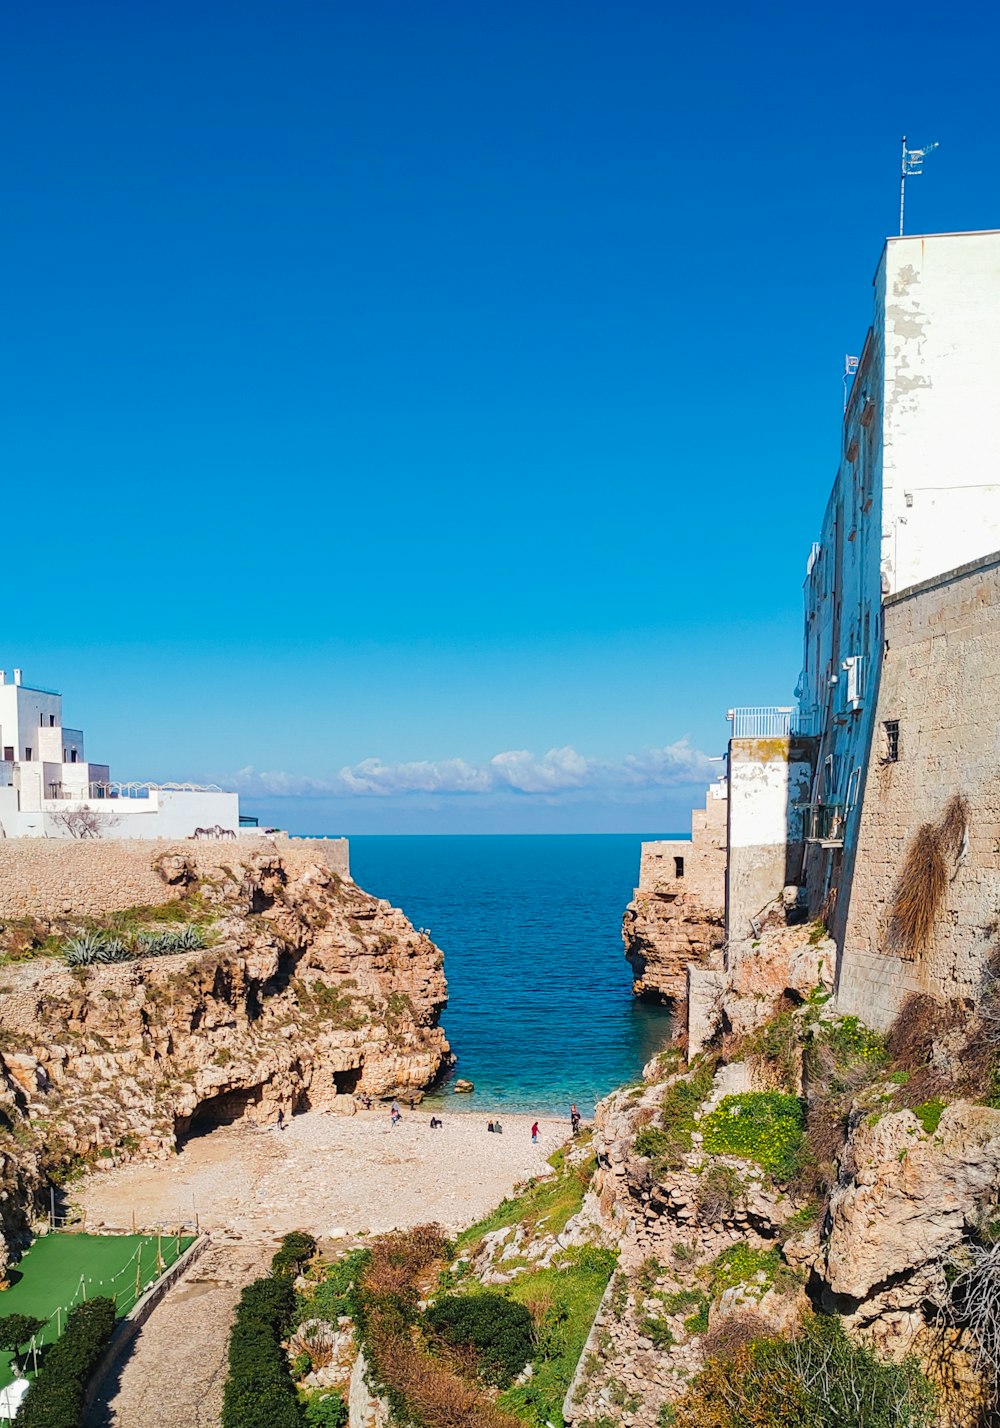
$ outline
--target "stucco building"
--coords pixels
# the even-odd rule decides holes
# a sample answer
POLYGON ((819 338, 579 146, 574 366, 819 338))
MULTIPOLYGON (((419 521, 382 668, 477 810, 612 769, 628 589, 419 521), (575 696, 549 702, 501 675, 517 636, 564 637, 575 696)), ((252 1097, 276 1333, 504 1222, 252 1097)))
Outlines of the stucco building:
POLYGON ((17 668, 10 678, 0 669, 0 838, 29 837, 83 838, 142 838, 237 837, 240 829, 239 797, 215 787, 188 784, 112 783, 108 765, 87 760, 82 731, 64 725, 60 693, 26 684, 17 668))
POLYGON ((1000 712, 1000 399, 1000 231, 889 238, 874 277, 873 315, 844 412, 838 466, 818 536, 808 556, 804 592, 804 649, 796 706, 730 710, 725 967, 734 971, 755 945, 770 908, 823 919, 837 943, 837 998, 844 1009, 885 1025, 910 990, 972 998, 992 943, 1000 894, 1000 712), (916 836, 940 838, 948 881, 927 942, 907 945, 893 924, 894 893, 916 836))

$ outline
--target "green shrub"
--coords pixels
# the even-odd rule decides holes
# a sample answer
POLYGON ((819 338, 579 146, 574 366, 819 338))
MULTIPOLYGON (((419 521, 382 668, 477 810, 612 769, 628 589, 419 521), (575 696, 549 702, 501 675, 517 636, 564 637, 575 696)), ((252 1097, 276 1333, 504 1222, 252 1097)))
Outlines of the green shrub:
POLYGON ((278 1250, 272 1258, 271 1267, 271 1274, 276 1277, 295 1278, 305 1263, 316 1253, 317 1245, 313 1236, 303 1231, 294 1231, 285 1235, 278 1250))
POLYGON ((37 1376, 31 1385, 17 1416, 18 1428, 79 1428, 83 1420, 84 1398, 88 1380, 109 1341, 115 1325, 115 1307, 112 1299, 100 1297, 80 1304, 68 1314, 64 1333, 45 1353, 37 1376))
POLYGON ((244 1289, 239 1302, 229 1344, 229 1371, 224 1390, 221 1428, 301 1428, 303 1416, 296 1394, 282 1342, 290 1326, 295 1302, 294 1292, 289 1279, 267 1277, 253 1282, 244 1289))
POLYGON ((324 1268, 322 1277, 313 1288, 297 1295, 295 1319, 297 1324, 306 1319, 317 1318, 335 1324, 340 1316, 356 1317, 356 1284, 371 1261, 371 1250, 362 1248, 355 1250, 324 1268))
POLYGON ((664 1130, 653 1126, 644 1126, 637 1134, 634 1140, 634 1151, 640 1156, 652 1159, 660 1156, 667 1148, 670 1143, 670 1138, 664 1130))
POLYGON ((485 1382, 505 1389, 524 1368, 532 1354, 532 1316, 525 1306, 501 1295, 489 1291, 475 1294, 447 1296, 425 1312, 424 1321, 431 1335, 446 1343, 470 1347, 475 1353, 478 1371, 485 1382))
POLYGON ((936 1131, 946 1105, 940 1098, 933 1098, 912 1109, 913 1113, 921 1123, 924 1131, 928 1134, 932 1134, 936 1131))
POLYGON ((677 1340, 666 1319, 659 1316, 647 1316, 642 1318, 639 1322, 639 1329, 641 1334, 650 1340, 655 1348, 664 1352, 673 1346, 677 1340))
POLYGON ((333 1391, 311 1397, 306 1403, 305 1418, 307 1428, 345 1428, 349 1419, 348 1406, 341 1392, 333 1391))
POLYGON ((705 1148, 709 1153, 728 1154, 755 1161, 778 1177, 787 1179, 795 1173, 803 1132, 804 1111, 798 1098, 780 1092, 746 1092, 724 1097, 717 1108, 701 1122, 705 1148))

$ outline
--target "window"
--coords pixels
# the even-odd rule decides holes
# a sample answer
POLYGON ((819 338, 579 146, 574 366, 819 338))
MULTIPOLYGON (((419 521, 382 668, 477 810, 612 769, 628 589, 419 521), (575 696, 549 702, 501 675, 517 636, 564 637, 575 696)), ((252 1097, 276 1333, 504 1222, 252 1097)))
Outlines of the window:
POLYGON ((3 753, 4 760, 8 762, 14 762, 14 746, 4 746, 3 753))
POLYGON ((56 720, 55 715, 49 714, 49 727, 52 728, 56 727, 56 720))
POLYGON ((45 717, 44 719, 44 714, 40 713, 39 718, 39 723, 40 727, 44 727, 45 717))
POLYGON ((899 737, 900 725, 898 720, 892 720, 883 722, 884 738, 883 763, 897 762, 899 758, 899 737))
POLYGON ((674 858, 675 878, 684 878, 684 858, 681 856, 675 856, 674 858))
POLYGON ((32 751, 31 747, 25 747, 25 761, 32 761, 32 751))
POLYGON ((78 760, 78 752, 76 748, 72 748, 70 752, 70 762, 75 764, 78 760))

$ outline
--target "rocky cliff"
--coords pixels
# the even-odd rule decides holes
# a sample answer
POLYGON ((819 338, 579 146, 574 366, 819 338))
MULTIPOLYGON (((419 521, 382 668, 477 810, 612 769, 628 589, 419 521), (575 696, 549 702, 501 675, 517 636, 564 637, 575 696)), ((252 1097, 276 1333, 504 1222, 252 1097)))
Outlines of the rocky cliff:
POLYGON ((600 1164, 593 1184, 603 1224, 620 1249, 619 1271, 599 1324, 600 1352, 580 1378, 568 1422, 587 1425, 627 1404, 622 1422, 638 1427, 790 1421, 753 1399, 751 1344, 766 1342, 775 1374, 784 1363, 792 1393, 833 1385, 830 1401, 809 1403, 822 1424, 863 1422, 836 1402, 837 1383, 854 1394, 863 1378, 886 1421, 943 1428, 984 1428, 1000 1395, 1000 1111, 997 1107, 998 984, 988 984, 976 1006, 947 1004, 926 996, 907 1004, 887 1037, 838 1012, 825 986, 826 941, 810 928, 766 930, 744 978, 722 982, 714 1040, 688 1065, 678 1045, 648 1064, 642 1085, 617 1092, 599 1106, 594 1143, 600 1164))
POLYGON ((637 889, 635 897, 626 910, 623 921, 625 955, 632 969, 634 994, 649 1000, 679 1003, 686 995, 688 964, 708 965, 714 950, 720 947, 724 938, 724 918, 720 912, 706 906, 698 897, 683 893, 637 889))
POLYGON ((447 998, 442 954, 400 911, 368 895, 304 849, 278 845, 253 851, 231 848, 226 857, 180 848, 152 860, 163 902, 114 912, 105 921, 112 931, 191 924, 205 945, 194 951, 103 965, 70 967, 59 949, 80 926, 71 913, 34 922, 27 937, 24 919, 6 924, 2 933, 10 956, 0 970, 0 1224, 5 1243, 0 1256, 24 1233, 50 1175, 58 1180, 80 1166, 165 1154, 193 1130, 248 1115, 263 1123, 313 1105, 352 1112, 354 1091, 379 1095, 420 1093, 449 1061, 449 1048, 437 1020, 447 998))

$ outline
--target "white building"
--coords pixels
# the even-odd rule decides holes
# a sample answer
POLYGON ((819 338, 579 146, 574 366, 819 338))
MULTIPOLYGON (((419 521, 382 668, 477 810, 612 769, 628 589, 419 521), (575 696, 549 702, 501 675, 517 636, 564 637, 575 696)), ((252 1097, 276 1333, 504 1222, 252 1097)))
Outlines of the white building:
POLYGON ((805 585, 804 665, 798 689, 801 730, 820 736, 806 831, 810 882, 833 886, 839 881, 840 849, 853 844, 866 765, 870 755, 891 760, 898 755, 899 728, 872 728, 884 642, 883 600, 1000 548, 1000 244, 1000 231, 889 238, 874 278, 874 317, 863 347, 844 418, 840 463, 817 543, 810 554, 805 585))
POLYGON ((115 784, 110 780, 109 767, 86 760, 83 732, 63 725, 61 694, 24 684, 19 668, 14 670, 11 682, 0 669, 0 837, 65 837, 143 838, 238 837, 240 825, 238 794, 196 785, 115 784))

